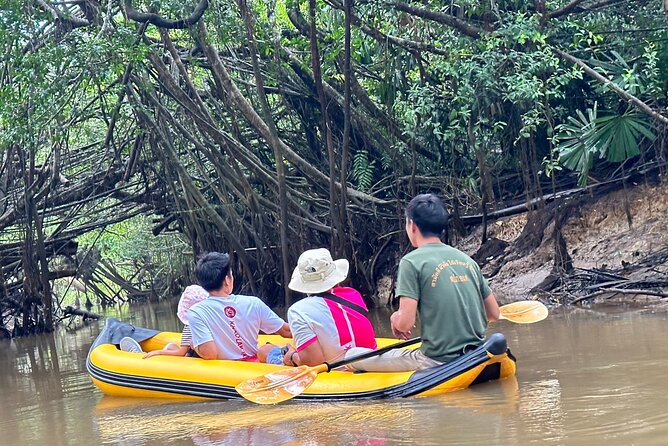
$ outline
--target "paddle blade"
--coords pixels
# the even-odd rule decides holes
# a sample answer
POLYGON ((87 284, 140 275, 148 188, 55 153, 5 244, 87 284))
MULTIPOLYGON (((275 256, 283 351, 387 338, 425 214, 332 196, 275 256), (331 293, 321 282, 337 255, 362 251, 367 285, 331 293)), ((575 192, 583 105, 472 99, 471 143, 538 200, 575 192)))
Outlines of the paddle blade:
POLYGON ((260 404, 276 404, 290 399, 300 394, 310 386, 316 378, 319 372, 318 367, 299 366, 294 368, 284 369, 258 377, 249 379, 238 384, 235 388, 238 393, 247 400, 260 404))
POLYGON ((520 301, 500 307, 500 319, 505 319, 517 323, 533 323, 538 322, 544 319, 548 316, 548 310, 545 305, 538 301, 520 301))

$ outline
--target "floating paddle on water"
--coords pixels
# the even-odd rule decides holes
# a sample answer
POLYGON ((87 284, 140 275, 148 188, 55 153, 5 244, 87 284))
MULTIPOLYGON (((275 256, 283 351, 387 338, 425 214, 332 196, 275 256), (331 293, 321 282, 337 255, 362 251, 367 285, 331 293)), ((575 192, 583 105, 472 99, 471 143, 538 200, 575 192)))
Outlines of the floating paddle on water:
MULTIPOLYGON (((405 341, 400 342, 375 350, 332 363, 325 363, 314 366, 308 366, 304 365, 292 368, 283 369, 241 382, 235 388, 238 393, 247 400, 260 404, 276 404, 291 399, 305 391, 315 380, 320 373, 328 372, 341 366, 379 355, 394 349, 406 347, 420 342, 421 338, 413 338, 405 341)), ((500 318, 519 323, 531 323, 540 321, 547 317, 548 310, 543 304, 537 301, 520 301, 500 307, 500 318)))

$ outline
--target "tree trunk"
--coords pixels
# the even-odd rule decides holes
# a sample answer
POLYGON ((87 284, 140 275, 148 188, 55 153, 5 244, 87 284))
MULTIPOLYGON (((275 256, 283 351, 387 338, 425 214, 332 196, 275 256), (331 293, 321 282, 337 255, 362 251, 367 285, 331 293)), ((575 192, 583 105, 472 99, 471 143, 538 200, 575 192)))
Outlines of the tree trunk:
MULTIPOLYGON (((347 184, 348 165, 349 159, 351 124, 351 89, 352 81, 351 58, 351 19, 353 4, 353 0, 344 0, 345 4, 344 67, 343 69, 344 81, 344 125, 340 171, 340 181, 343 186, 347 184)), ((346 240, 346 236, 348 232, 347 197, 346 188, 342 186, 340 201, 340 215, 339 219, 340 225, 339 237, 340 251, 344 257, 349 258, 352 252, 346 240)))
MULTIPOLYGON (((287 228, 289 224, 284 160, 282 149, 279 143, 278 132, 271 113, 266 96, 263 77, 259 66, 257 45, 254 33, 254 20, 245 0, 238 0, 240 11, 246 27, 255 81, 263 117, 268 126, 271 136, 270 143, 274 152, 278 189, 279 206, 280 210, 279 227, 280 246, 282 263, 282 280, 284 292, 284 302, 286 307, 292 305, 291 292, 288 286, 291 275, 290 271, 289 246, 287 235, 287 228)), ((345 195, 345 186, 341 192, 345 195)))
MULTIPOLYGON (((325 139, 326 148, 328 156, 329 172, 330 217, 331 217, 333 231, 330 243, 331 254, 336 256, 341 255, 339 240, 342 236, 340 232, 341 224, 338 217, 337 206, 337 200, 335 183, 336 175, 335 154, 334 150, 326 98, 324 93, 319 52, 317 40, 316 17, 316 0, 309 0, 310 36, 310 47, 312 68, 313 72, 315 85, 320 104, 321 112, 321 132, 325 139)), ((340 186, 345 187, 345 183, 340 186)))
POLYGON ((482 231, 481 244, 484 244, 487 240, 487 204, 493 196, 492 182, 487 165, 484 150, 481 146, 478 145, 475 133, 475 127, 473 122, 474 116, 473 114, 469 119, 468 128, 468 137, 471 148, 475 153, 477 161, 480 180, 481 206, 482 222, 482 231))

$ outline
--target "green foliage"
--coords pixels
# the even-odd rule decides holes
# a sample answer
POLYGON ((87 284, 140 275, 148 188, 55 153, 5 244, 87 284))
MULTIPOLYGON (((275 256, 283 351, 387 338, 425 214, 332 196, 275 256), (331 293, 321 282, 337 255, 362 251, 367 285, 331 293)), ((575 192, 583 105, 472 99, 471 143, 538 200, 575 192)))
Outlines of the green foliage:
POLYGON ((645 116, 635 112, 627 111, 625 114, 602 117, 597 119, 596 143, 600 148, 599 152, 601 157, 605 157, 609 162, 621 162, 636 156, 640 154, 640 149, 639 142, 644 137, 654 141, 655 136, 652 132, 645 116))
MULTIPOLYGON (((663 113, 667 106, 668 46, 665 41, 665 19, 658 2, 613 3, 602 6, 590 1, 561 16, 545 20, 532 2, 513 0, 498 2, 428 0, 409 4, 448 15, 480 31, 474 38, 454 26, 401 11, 391 2, 355 2, 356 23, 352 29, 352 70, 365 95, 353 93, 350 179, 355 188, 385 200, 403 199, 408 189, 396 179, 415 174, 418 190, 448 183, 441 192, 472 206, 480 184, 479 155, 495 178, 535 179, 538 167, 551 178, 576 172, 582 185, 589 175, 611 163, 656 156, 654 134, 662 132, 609 89, 557 55, 556 48, 580 58, 620 88, 663 113)), ((194 250, 227 239, 249 246, 276 244, 276 212, 256 197, 276 201, 273 148, 212 73, 211 66, 197 43, 197 28, 169 31, 189 79, 176 67, 155 26, 148 26, 143 36, 138 36, 139 26, 113 9, 113 29, 101 32, 102 15, 88 25, 72 29, 58 22, 37 2, 5 0, 0 18, 0 155, 11 143, 31 149, 40 165, 53 161, 56 146, 71 158, 62 170, 71 179, 93 172, 110 172, 113 165, 130 166, 130 155, 136 155, 133 174, 111 185, 125 184, 112 200, 121 200, 146 186, 149 197, 134 198, 133 206, 155 206, 161 218, 176 212, 194 250), (163 62, 184 95, 176 94, 160 77, 149 56, 163 62), (203 100, 207 129, 193 114, 191 82, 203 100), (188 174, 201 195, 187 196, 181 172, 188 174), (166 146, 173 150, 181 169, 165 160, 166 146), (132 75, 125 86, 120 80, 131 63, 132 75), (144 114, 157 124, 153 126, 137 119, 144 114), (226 224, 235 234, 220 234, 226 224), (224 224, 210 222, 218 216, 224 224)), ((287 11, 300 12, 308 21, 308 2, 293 0, 249 1, 270 111, 280 137, 292 153, 325 175, 329 173, 323 135, 317 130, 320 111, 312 79, 309 40, 292 24, 287 11), (276 51, 275 38, 283 48, 276 51)), ((140 217, 80 236, 81 245, 96 245, 104 256, 123 266, 149 260, 165 271, 178 264, 186 245, 182 238, 152 237, 149 218, 140 217)), ((217 51, 242 95, 258 111, 260 103, 250 60, 246 30, 235 1, 211 1, 204 16, 209 42, 217 51)), ((316 21, 323 79, 339 94, 327 94, 335 153, 341 148, 344 14, 333 2, 318 0, 316 21)), ((328 215, 324 208, 323 185, 303 187, 314 179, 301 164, 285 159, 291 212, 304 205, 300 218, 328 215)), ((172 19, 190 14, 196 0, 135 0, 132 5, 144 12, 155 6, 162 16, 172 19)), ((110 216, 85 208, 75 224, 85 225, 110 216)), ((548 12, 564 7, 567 0, 545 1, 548 12)), ((60 8, 80 8, 81 2, 49 2, 60 8)), ((271 266, 273 251, 257 263, 271 266)), ((526 191, 538 190, 535 184, 523 184, 526 191)), ((110 2, 98 2, 101 15, 110 2)), ((58 219, 65 210, 59 209, 49 218, 58 219)), ((103 192, 97 203, 111 199, 103 192)))
MULTIPOLYGON (((142 215, 108 226, 103 229, 87 233, 77 238, 80 245, 79 252, 86 253, 91 246, 99 251, 102 257, 112 263, 119 272, 127 279, 134 277, 141 268, 145 269, 150 272, 153 277, 177 277, 192 268, 191 248, 183 236, 176 234, 169 234, 156 237, 151 234, 152 225, 149 217, 142 215)), ((116 293, 117 287, 113 283, 105 283, 108 289, 116 293)))
POLYGON ((668 43, 664 40, 655 45, 656 51, 656 58, 654 66, 656 67, 656 75, 655 79, 656 90, 660 92, 668 91, 668 43))
POLYGON ((559 160, 565 167, 578 172, 580 186, 586 185, 587 177, 595 159, 600 158, 612 162, 621 162, 639 155, 640 151, 640 142, 643 137, 652 140, 656 137, 650 129, 650 125, 644 116, 630 110, 620 115, 598 116, 597 107, 595 102, 593 109, 587 109, 587 116, 578 110, 576 117, 569 117, 568 122, 560 125, 557 129, 558 133, 556 137, 558 142, 559 160))
MULTIPOLYGON (((642 94, 647 90, 647 78, 643 75, 642 70, 637 62, 630 66, 617 51, 611 51, 610 56, 602 55, 608 60, 593 60, 592 62, 598 71, 624 90, 635 96, 642 94)), ((600 85, 596 87, 599 93, 605 94, 607 91, 605 86, 600 85)))
POLYGON ((559 163, 559 159, 553 157, 549 158, 545 157, 541 164, 542 169, 537 173, 541 174, 545 174, 549 178, 553 178, 559 171, 563 170, 562 166, 559 163))
POLYGON ((568 168, 578 172, 580 186, 586 185, 588 175, 593 162, 593 156, 599 149, 591 144, 591 136, 594 132, 597 112, 597 107, 595 103, 593 110, 588 108, 586 117, 580 110, 576 110, 576 117, 569 117, 568 122, 560 125, 557 129, 561 134, 556 136, 559 143, 558 150, 560 155, 559 159, 562 164, 568 168))
POLYGON ((365 151, 360 151, 353 156, 353 165, 351 173, 354 181, 357 188, 364 191, 368 191, 374 180, 374 169, 376 162, 375 160, 369 162, 368 153, 365 151))

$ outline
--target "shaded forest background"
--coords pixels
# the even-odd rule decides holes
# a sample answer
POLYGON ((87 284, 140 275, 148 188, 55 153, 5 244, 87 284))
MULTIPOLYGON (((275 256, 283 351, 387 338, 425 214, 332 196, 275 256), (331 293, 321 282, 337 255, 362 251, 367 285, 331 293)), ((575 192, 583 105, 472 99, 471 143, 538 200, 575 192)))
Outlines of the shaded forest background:
MULTIPOLYGON (((317 246, 329 246, 334 255, 351 260, 353 282, 372 301, 380 277, 391 272, 407 247, 401 219, 406 202, 417 193, 435 192, 444 198, 453 216, 450 238, 463 237, 471 225, 483 225, 482 247, 487 246, 486 223, 519 212, 532 211, 517 250, 531 249, 549 221, 559 222, 561 198, 575 193, 624 188, 631 181, 655 181, 665 171, 667 155, 668 22, 664 2, 623 0, 406 2, 390 0, 267 0, 184 0, 3 0, 0 16, 0 330, 5 336, 51 330, 60 320, 81 311, 64 298, 74 290, 91 293, 106 304, 180 289, 188 283, 193 261, 202 251, 233 251, 241 291, 260 295, 271 305, 288 305, 293 299, 284 286, 300 251, 317 246)), ((563 248, 555 234, 555 270, 568 264, 559 254, 563 248)))

